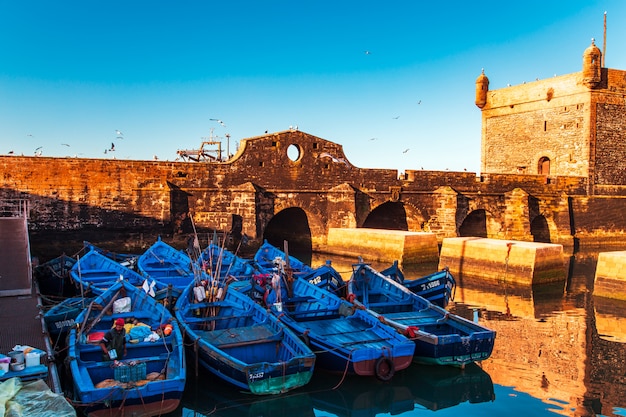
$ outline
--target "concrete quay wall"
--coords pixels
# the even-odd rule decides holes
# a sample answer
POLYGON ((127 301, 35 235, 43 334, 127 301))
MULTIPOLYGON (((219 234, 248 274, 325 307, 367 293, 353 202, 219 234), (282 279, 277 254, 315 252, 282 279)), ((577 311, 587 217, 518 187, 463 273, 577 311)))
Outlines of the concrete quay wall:
POLYGON ((563 245, 555 244, 468 237, 448 238, 443 240, 439 262, 439 268, 448 267, 453 275, 459 280, 469 280, 479 282, 508 282, 512 284, 529 285, 564 281, 567 277, 567 263, 563 253, 563 245))

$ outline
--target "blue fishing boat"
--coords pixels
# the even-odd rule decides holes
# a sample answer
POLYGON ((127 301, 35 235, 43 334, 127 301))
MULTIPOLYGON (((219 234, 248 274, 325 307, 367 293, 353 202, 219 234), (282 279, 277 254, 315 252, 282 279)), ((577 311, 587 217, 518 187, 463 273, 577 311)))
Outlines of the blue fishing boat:
POLYGON ((231 384, 250 393, 260 395, 283 393, 305 385, 310 381, 316 360, 314 353, 293 333, 276 318, 249 297, 228 286, 224 287, 217 281, 211 281, 208 288, 196 282, 187 287, 179 298, 176 305, 176 317, 186 335, 196 363, 231 384))
POLYGON ((166 287, 170 285, 181 292, 194 280, 194 271, 191 259, 184 251, 176 249, 163 241, 159 237, 157 241, 153 244, 138 258, 137 265, 137 271, 145 277, 153 279, 166 287))
POLYGON ((79 314, 83 311, 90 302, 92 298, 76 297, 69 297, 53 305, 45 306, 46 310, 43 317, 49 334, 51 338, 55 342, 66 337, 68 330, 75 325, 75 320, 79 314))
POLYGON ((73 404, 86 415, 100 417, 120 415, 161 415, 175 410, 179 405, 186 383, 186 369, 183 337, 180 328, 168 310, 140 288, 134 286, 125 280, 119 280, 98 296, 76 318, 77 325, 70 330, 68 341, 68 362, 72 379, 73 395, 73 404), (117 351, 117 360, 104 360, 102 350, 99 344, 103 336, 116 320, 126 321, 126 354, 117 351))
POLYGON ((451 365, 461 367, 473 362, 485 360, 490 357, 495 342, 496 332, 464 318, 449 312, 410 291, 399 283, 377 271, 362 261, 353 265, 353 271, 348 284, 348 299, 354 302, 357 307, 362 307, 375 318, 405 335, 415 342, 414 361, 428 364, 451 365))
POLYGON ((453 276, 447 267, 439 271, 417 278, 411 279, 407 279, 398 265, 398 261, 394 261, 393 265, 386 269, 380 271, 381 274, 387 276, 403 285, 403 286, 420 296, 441 307, 445 308, 448 304, 454 298, 456 286, 456 282, 453 276))
POLYGON ((274 302, 267 306, 277 317, 303 339, 316 353, 318 366, 328 371, 365 376, 375 376, 382 380, 390 380, 395 372, 407 368, 411 363, 416 345, 394 329, 381 323, 378 319, 363 310, 357 309, 349 302, 301 278, 293 279, 289 298, 273 297, 274 302))
POLYGON ((80 295, 88 294, 99 295, 116 283, 121 277, 134 286, 145 286, 150 291, 154 293, 158 291, 167 290, 167 287, 157 281, 147 279, 138 273, 102 254, 95 248, 90 248, 88 252, 83 255, 70 270, 70 275, 78 289, 80 295))
POLYGON ((306 264, 293 256, 289 255, 284 251, 271 244, 266 239, 256 252, 253 259, 260 267, 266 270, 273 270, 280 262, 290 268, 292 273, 297 276, 306 273, 312 272, 314 268, 306 264))
POLYGON ((229 277, 236 280, 248 280, 256 273, 263 273, 262 268, 255 266, 254 262, 241 258, 234 253, 214 243, 210 243, 200 254, 197 262, 201 270, 202 270, 213 279, 223 280, 229 277))
POLYGON ((64 254, 36 266, 33 271, 35 280, 36 279, 40 293, 47 296, 70 297, 76 294, 76 289, 73 284, 72 280, 70 276, 70 271, 77 261, 77 259, 64 254))

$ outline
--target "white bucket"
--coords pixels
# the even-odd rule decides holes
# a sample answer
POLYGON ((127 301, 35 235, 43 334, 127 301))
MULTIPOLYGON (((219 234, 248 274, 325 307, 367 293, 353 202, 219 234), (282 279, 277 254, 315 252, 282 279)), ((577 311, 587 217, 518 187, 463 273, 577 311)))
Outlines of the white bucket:
POLYGON ((25 364, 26 368, 40 365, 40 356, 38 353, 30 352, 25 354, 25 364))

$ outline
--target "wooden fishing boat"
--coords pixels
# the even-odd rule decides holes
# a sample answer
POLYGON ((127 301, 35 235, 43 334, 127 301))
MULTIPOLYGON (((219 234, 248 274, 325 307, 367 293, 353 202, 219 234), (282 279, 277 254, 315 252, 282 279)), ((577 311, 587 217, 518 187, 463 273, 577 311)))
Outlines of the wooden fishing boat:
POLYGON ((236 280, 248 280, 256 273, 263 273, 262 268, 249 261, 238 256, 234 253, 214 243, 209 243, 209 245, 201 252, 197 262, 201 270, 202 270, 213 279, 223 280, 229 277, 236 280))
POLYGON ((96 248, 90 248, 88 252, 84 254, 72 268, 69 273, 81 295, 87 294, 100 295, 110 287, 116 283, 121 277, 134 286, 146 286, 148 290, 155 293, 167 289, 164 285, 157 281, 150 280, 136 272, 117 262, 103 255, 96 248))
POLYGON ((260 395, 282 393, 302 386, 308 383, 311 378, 316 360, 314 353, 294 334, 275 317, 249 297, 228 286, 223 288, 218 284, 208 288, 194 283, 185 289, 176 304, 176 317, 184 331, 197 363, 229 383, 250 393, 260 395))
POLYGON ((194 272, 192 262, 190 258, 184 251, 176 249, 163 241, 159 237, 157 241, 153 244, 138 258, 137 265, 137 269, 139 273, 160 283, 166 287, 170 285, 181 292, 194 280, 194 272))
POLYGON ((286 252, 269 243, 266 239, 263 244, 259 248, 255 254, 253 259, 260 267, 266 270, 271 270, 276 268, 281 263, 288 266, 293 274, 296 276, 303 274, 312 272, 315 269, 296 258, 290 255, 288 257, 286 252))
POLYGON ((444 268, 440 271, 417 278, 411 279, 407 279, 398 265, 398 261, 394 261, 393 265, 386 269, 380 271, 381 274, 387 276, 401 284, 416 294, 441 307, 445 308, 454 297, 456 286, 456 282, 453 276, 447 267, 444 268))
POLYGON ((100 417, 120 415, 161 415, 175 410, 179 405, 186 383, 186 366, 182 332, 169 311, 144 291, 125 280, 119 280, 98 296, 76 318, 77 326, 71 328, 68 339, 68 360, 72 381, 74 405, 83 411, 85 415, 100 417), (127 324, 127 354, 122 357, 119 351, 117 361, 105 360, 99 342, 115 320, 120 318, 137 325, 127 324))
POLYGON ((399 283, 377 271, 362 261, 353 265, 353 271, 348 284, 348 300, 352 301, 359 307, 365 308, 372 316, 399 331, 415 342, 415 350, 414 361, 423 363, 458 366, 462 367, 470 363, 484 360, 490 357, 495 342, 496 332, 464 318, 449 312, 410 291, 399 283))
POLYGON ((56 342, 60 339, 64 339, 70 329, 75 325, 75 320, 77 317, 86 307, 90 303, 92 299, 78 296, 67 298, 51 306, 45 306, 46 310, 43 317, 49 334, 52 340, 56 342))
POLYGON ((83 241, 83 245, 86 251, 87 251, 93 248, 94 249, 103 255, 133 270, 140 255, 136 254, 130 254, 113 251, 97 246, 87 241, 83 241))
POLYGON ((278 299, 267 307, 298 335, 316 352, 318 367, 334 372, 367 376, 375 376, 382 380, 390 380, 395 372, 407 368, 411 363, 416 345, 392 328, 385 325, 364 310, 355 309, 353 305, 330 292, 299 278, 293 280, 289 299, 278 299))
POLYGON ((70 271, 78 260, 65 254, 59 256, 37 266, 33 270, 35 279, 38 285, 40 293, 47 296, 70 297, 77 294, 70 276, 70 271))

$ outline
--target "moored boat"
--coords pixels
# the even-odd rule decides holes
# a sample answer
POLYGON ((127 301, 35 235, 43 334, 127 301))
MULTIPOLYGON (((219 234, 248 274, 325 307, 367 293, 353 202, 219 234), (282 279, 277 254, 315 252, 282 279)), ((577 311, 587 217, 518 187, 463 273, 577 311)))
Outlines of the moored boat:
POLYGON ((353 265, 353 271, 348 286, 348 299, 358 307, 363 308, 374 317, 405 335, 415 342, 415 350, 414 361, 422 363, 457 366, 462 367, 470 363, 484 360, 490 357, 495 342, 496 332, 464 318, 449 312, 410 291, 400 284, 372 268, 369 264, 360 262, 353 265))
POLYGON ((76 290, 72 282, 70 275, 70 271, 78 260, 63 253, 62 255, 36 266, 33 271, 35 280, 37 281, 40 293, 48 296, 69 297, 76 294, 76 290))
POLYGON ((166 287, 157 281, 150 281, 138 273, 102 254, 95 248, 90 248, 88 252, 82 255, 70 271, 70 275, 78 289, 80 295, 89 294, 97 295, 101 294, 118 281, 121 277, 134 286, 146 286, 154 292, 166 289, 166 287))
POLYGON ((299 278, 292 281, 290 294, 287 299, 277 298, 268 308, 308 344, 316 353, 318 367, 334 372, 367 376, 375 376, 382 380, 390 380, 395 372, 407 368, 411 363, 416 345, 394 329, 381 323, 378 319, 363 310, 355 309, 353 305, 330 292, 305 280, 299 278))
POLYGON ((198 364, 229 383, 252 394, 262 395, 283 393, 307 384, 311 378, 316 360, 314 353, 292 332, 275 317, 249 297, 228 286, 223 287, 218 280, 210 281, 208 289, 197 281, 186 288, 177 301, 175 314, 188 339, 197 365, 198 364))
POLYGON ((77 325, 70 330, 68 341, 68 360, 72 381, 74 405, 87 415, 99 417, 122 415, 161 415, 175 410, 180 402, 184 390, 186 379, 185 355, 181 330, 169 311, 144 291, 125 280, 119 280, 98 296, 76 318, 77 325), (122 357, 123 352, 117 352, 117 360, 105 360, 99 343, 106 331, 110 329, 113 322, 119 319, 126 322, 127 334, 126 354, 122 357))
POLYGON ((192 262, 189 256, 183 252, 162 241, 160 236, 156 242, 149 247, 137 260, 137 268, 139 273, 160 283, 165 287, 169 285, 182 292, 194 279, 194 272, 192 262))
POLYGON ((69 297, 51 306, 47 306, 43 317, 50 336, 54 342, 65 337, 70 328, 74 327, 76 317, 82 312, 91 301, 91 298, 77 297, 69 297))
POLYGON ((431 302, 441 307, 445 308, 454 297, 457 283, 447 267, 443 268, 442 270, 413 279, 406 279, 404 274, 400 268, 396 260, 391 266, 379 272, 383 275, 388 276, 416 294, 427 299, 431 302))

